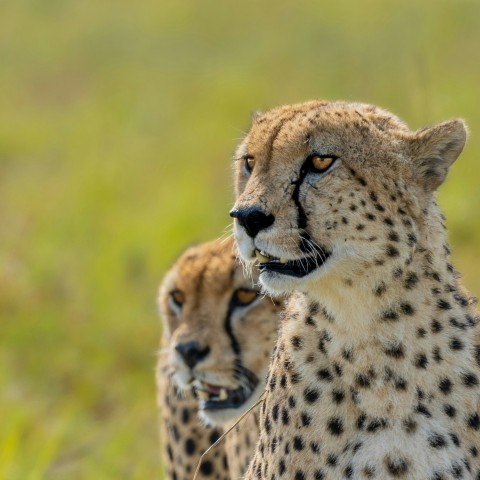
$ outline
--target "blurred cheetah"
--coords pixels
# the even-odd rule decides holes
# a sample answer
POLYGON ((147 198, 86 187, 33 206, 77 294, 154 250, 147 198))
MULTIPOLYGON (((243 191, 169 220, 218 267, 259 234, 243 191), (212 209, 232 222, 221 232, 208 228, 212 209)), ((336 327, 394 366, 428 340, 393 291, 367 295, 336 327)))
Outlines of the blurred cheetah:
MULTIPOLYGON (((222 242, 216 241, 189 248, 179 259, 165 277, 160 292, 159 300, 163 321, 163 349, 160 355, 157 372, 158 398, 162 420, 166 468, 171 479, 191 480, 200 456, 221 434, 224 426, 228 426, 257 401, 265 387, 264 381, 276 336, 280 306, 269 298, 263 297, 246 277, 234 254, 233 239, 222 242), (208 429, 204 424, 213 426, 208 429)), ((258 437, 258 416, 253 412, 237 429, 229 434, 226 439, 207 456, 200 468, 200 478, 236 479, 244 474, 258 437)))

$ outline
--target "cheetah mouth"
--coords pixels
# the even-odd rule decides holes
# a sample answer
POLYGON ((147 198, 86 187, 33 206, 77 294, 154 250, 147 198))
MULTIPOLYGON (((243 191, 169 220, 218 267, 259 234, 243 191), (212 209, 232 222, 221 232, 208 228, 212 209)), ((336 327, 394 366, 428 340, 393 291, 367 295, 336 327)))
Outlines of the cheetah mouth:
POLYGON ((281 274, 300 278, 307 275, 323 265, 331 255, 331 253, 324 250, 316 250, 310 255, 300 258, 301 259, 289 260, 271 256, 263 251, 255 250, 255 255, 259 263, 259 269, 260 273, 274 272, 281 274))
POLYGON ((202 381, 196 382, 192 389, 194 396, 201 401, 200 405, 201 409, 208 411, 227 409, 237 409, 243 406, 250 398, 259 382, 258 378, 252 374, 249 379, 246 385, 243 385, 235 389, 230 389, 217 385, 210 384, 202 381))

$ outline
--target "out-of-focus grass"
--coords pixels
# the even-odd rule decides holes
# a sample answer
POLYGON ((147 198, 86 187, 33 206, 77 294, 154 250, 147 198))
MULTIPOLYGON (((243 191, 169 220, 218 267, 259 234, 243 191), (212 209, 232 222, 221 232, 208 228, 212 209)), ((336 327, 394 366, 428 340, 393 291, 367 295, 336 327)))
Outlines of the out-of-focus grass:
POLYGON ((479 238, 480 122, 478 103, 480 64, 478 60, 480 2, 461 0, 390 1, 378 0, 327 2, 310 1, 284 2, 163 0, 159 2, 136 1, 14 0, 0 3, 0 405, 0 478, 16 480, 57 479, 160 478, 153 370, 160 329, 155 310, 156 286, 169 263, 188 243, 220 236, 229 222, 227 212, 232 202, 229 157, 253 110, 317 97, 366 101, 387 107, 416 127, 457 115, 468 119, 472 138, 439 197, 448 217, 456 263, 473 293, 480 293, 478 249, 479 238))

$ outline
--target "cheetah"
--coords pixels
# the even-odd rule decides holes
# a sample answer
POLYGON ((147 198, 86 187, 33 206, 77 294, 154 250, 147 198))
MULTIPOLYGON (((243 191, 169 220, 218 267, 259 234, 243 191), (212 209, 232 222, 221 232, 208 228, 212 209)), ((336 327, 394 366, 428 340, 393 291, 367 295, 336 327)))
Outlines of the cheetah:
POLYGON ((480 326, 474 302, 460 284, 451 260, 443 217, 434 195, 464 147, 467 133, 463 120, 452 120, 413 132, 400 119, 379 107, 355 103, 316 101, 281 107, 256 117, 235 155, 236 204, 231 212, 239 252, 245 264, 259 263, 261 286, 271 294, 290 294, 270 368, 260 422, 260 438, 245 478, 250 479, 412 479, 417 480, 480 479, 480 326))
MULTIPOLYGON (((261 295, 236 259, 232 237, 224 241, 214 241, 189 248, 178 260, 166 276, 160 289, 159 304, 163 321, 162 347, 157 368, 158 402, 160 409, 163 434, 166 470, 171 479, 191 480, 201 454, 220 437, 224 430, 253 405, 263 392, 271 354, 276 339, 281 303, 261 295)), ((253 413, 242 421, 242 430, 238 427, 227 436, 226 440, 209 453, 201 465, 198 478, 213 479, 238 478, 244 474, 258 437, 258 417, 253 413)))

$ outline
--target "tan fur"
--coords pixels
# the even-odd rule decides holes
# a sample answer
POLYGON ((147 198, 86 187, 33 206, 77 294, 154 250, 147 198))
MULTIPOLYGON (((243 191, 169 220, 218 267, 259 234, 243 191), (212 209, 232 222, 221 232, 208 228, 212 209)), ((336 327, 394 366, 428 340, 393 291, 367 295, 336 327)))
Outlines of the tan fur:
MULTIPOLYGON (((160 289, 159 302, 164 326, 162 342, 164 346, 157 368, 158 400, 161 412, 166 466, 171 478, 192 478, 195 467, 201 455, 223 431, 256 401, 264 389, 264 381, 276 335, 280 306, 269 298, 260 296, 250 305, 234 309, 230 317, 233 333, 239 344, 242 365, 257 375, 259 382, 251 397, 241 408, 229 409, 218 412, 204 411, 198 399, 193 397, 190 381, 200 380, 234 389, 242 382, 235 374, 235 366, 238 359, 232 348, 231 339, 227 333, 225 325, 230 302, 235 291, 239 289, 253 289, 252 280, 246 277, 241 266, 236 260, 232 239, 202 244, 188 249, 178 260, 166 276, 160 289), (174 347, 179 344, 195 340, 210 349, 210 353, 190 371, 174 347), (174 290, 182 292, 185 301, 180 311, 172 304, 170 296, 174 290), (217 427, 207 427, 205 423, 213 425, 217 427)), ((239 478, 244 473, 258 436, 257 417, 252 415, 241 424, 247 429, 232 431, 224 442, 208 455, 200 472, 200 478, 239 478)))
POLYGON ((297 260, 319 251, 329 255, 324 264, 300 279, 266 270, 259 279, 269 293, 291 295, 270 369, 267 398, 262 412, 260 441, 246 478, 311 480, 349 478, 436 480, 453 478, 480 479, 480 350, 478 316, 471 301, 460 286, 452 266, 442 216, 433 195, 462 149, 467 135, 464 123, 456 119, 415 133, 389 112, 368 105, 318 101, 278 108, 256 119, 236 155, 236 212, 256 208, 274 217, 274 222, 251 238, 237 220, 234 225, 239 251, 247 264, 255 262, 255 249, 268 256, 297 260), (306 160, 312 153, 339 157, 325 174, 301 173, 306 160), (245 155, 256 160, 251 175, 245 167, 245 155), (300 240, 308 234, 310 252, 300 240))

